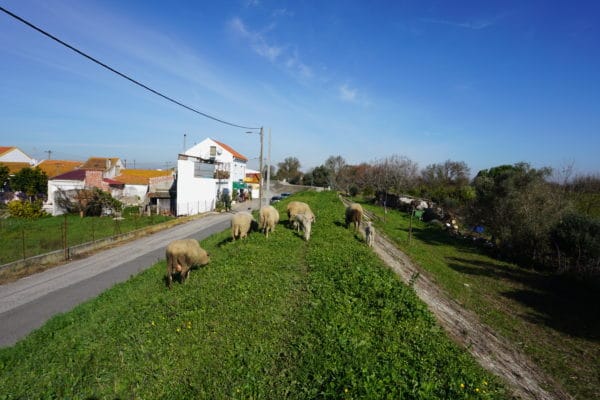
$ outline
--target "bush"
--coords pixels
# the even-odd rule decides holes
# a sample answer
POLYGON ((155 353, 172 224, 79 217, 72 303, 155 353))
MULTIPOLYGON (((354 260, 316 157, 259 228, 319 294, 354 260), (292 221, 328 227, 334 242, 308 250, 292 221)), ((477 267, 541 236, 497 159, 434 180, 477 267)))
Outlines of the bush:
POLYGON ((48 214, 42 209, 42 200, 37 200, 32 202, 15 200, 8 203, 8 207, 10 215, 16 218, 39 218, 44 216, 48 214))
POLYGON ((566 215, 556 226, 551 233, 551 239, 556 249, 558 270, 561 271, 571 271, 588 275, 600 275, 600 219, 590 217, 582 214, 571 213, 566 215))

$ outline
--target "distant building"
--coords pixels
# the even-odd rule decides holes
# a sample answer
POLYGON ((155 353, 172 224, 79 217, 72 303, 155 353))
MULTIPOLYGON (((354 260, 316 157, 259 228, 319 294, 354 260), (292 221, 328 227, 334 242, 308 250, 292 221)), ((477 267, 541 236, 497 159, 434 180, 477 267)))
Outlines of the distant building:
POLYGON ((247 169, 246 174, 244 181, 251 193, 252 198, 260 198, 260 171, 247 169))
POLYGON ((193 215, 203 212, 214 210, 219 196, 227 190, 231 196, 233 189, 241 189, 245 187, 245 183, 247 158, 229 146, 221 142, 208 138, 178 156, 177 170, 176 198, 176 215, 193 215))
POLYGON ((76 169, 54 177, 48 180, 48 198, 44 206, 44 210, 54 216, 63 214, 67 211, 61 207, 58 200, 61 195, 73 199, 78 190, 89 189, 96 187, 100 189, 108 188, 108 184, 102 185, 102 171, 76 169), (97 185, 98 181, 101 184, 97 185))
POLYGON ((124 167, 120 159, 116 158, 90 157, 79 169, 88 170, 93 170, 102 171, 102 178, 107 178, 112 179, 116 176, 120 174, 124 167))
POLYGON ((173 213, 170 192, 174 183, 174 174, 172 170, 154 170, 126 169, 121 171, 120 175, 115 177, 115 181, 122 183, 124 185, 120 197, 113 195, 125 204, 143 206, 148 213, 152 210, 156 213, 173 213))
POLYGON ((54 177, 74 170, 79 168, 83 165, 83 161, 59 160, 41 160, 36 166, 40 168, 44 172, 45 172, 49 179, 54 177))
POLYGON ((16 162, 27 163, 32 167, 36 162, 36 160, 30 157, 18 148, 13 146, 0 146, 0 162, 4 163, 9 162, 16 162))
POLYGON ((0 146, 0 163, 8 168, 11 175, 18 173, 21 169, 29 167, 32 168, 36 164, 36 160, 30 157, 25 153, 18 148, 13 146, 0 146))
MULTIPOLYGON (((124 184, 114 179, 115 174, 121 173, 123 166, 119 158, 110 158, 92 157, 85 162, 79 165, 79 167, 57 175, 53 175, 48 181, 48 197, 43 209, 54 216, 64 214, 66 211, 58 203, 59 196, 65 196, 73 200, 79 190, 96 188, 110 193, 116 198, 120 197, 124 184)), ((59 166, 51 162, 46 167, 51 169, 59 166)), ((65 168, 75 162, 62 162, 65 168)))

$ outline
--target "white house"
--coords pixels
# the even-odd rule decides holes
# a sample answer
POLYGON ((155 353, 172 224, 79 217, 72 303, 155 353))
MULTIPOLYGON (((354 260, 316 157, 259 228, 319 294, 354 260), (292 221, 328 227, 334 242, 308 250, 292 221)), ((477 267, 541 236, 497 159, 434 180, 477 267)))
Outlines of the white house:
POLYGON ((13 146, 0 146, 0 162, 28 163, 31 167, 37 162, 18 148, 13 146))
POLYGON ((243 181, 246 175, 246 168, 247 158, 229 146, 221 142, 208 138, 179 155, 177 167, 177 199, 176 203, 177 215, 192 215, 213 210, 220 195, 226 190, 231 194, 236 185, 244 185, 243 181))
POLYGON ((65 210, 58 204, 58 198, 61 194, 61 192, 67 194, 79 190, 86 189, 86 182, 87 174, 85 170, 73 170, 57 176, 48 180, 48 198, 44 206, 45 211, 54 216, 64 214, 65 210))

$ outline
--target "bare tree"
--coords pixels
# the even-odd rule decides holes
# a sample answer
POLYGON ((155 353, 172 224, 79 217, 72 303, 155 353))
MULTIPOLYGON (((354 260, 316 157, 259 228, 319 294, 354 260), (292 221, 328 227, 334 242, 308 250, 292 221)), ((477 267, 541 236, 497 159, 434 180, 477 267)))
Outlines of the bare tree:
POLYGON ((378 192, 383 193, 393 193, 400 194, 414 188, 417 182, 418 174, 418 164, 404 156, 393 155, 383 159, 373 162, 366 172, 365 177, 366 183, 372 187, 378 192))
POLYGON ((468 184, 470 177, 470 169, 465 162, 460 162, 448 160, 441 164, 429 164, 421 173, 421 177, 426 185, 435 187, 444 186, 462 186, 468 184))
POLYGON ((339 156, 331 156, 325 161, 324 166, 327 171, 328 175, 328 183, 331 188, 338 189, 343 189, 342 184, 343 186, 344 182, 342 182, 344 169, 346 168, 347 164, 344 158, 338 155, 339 156))
POLYGON ((400 194, 415 187, 417 181, 418 171, 418 164, 414 162, 405 156, 393 155, 386 159, 386 166, 388 169, 388 180, 389 186, 395 193, 400 194))

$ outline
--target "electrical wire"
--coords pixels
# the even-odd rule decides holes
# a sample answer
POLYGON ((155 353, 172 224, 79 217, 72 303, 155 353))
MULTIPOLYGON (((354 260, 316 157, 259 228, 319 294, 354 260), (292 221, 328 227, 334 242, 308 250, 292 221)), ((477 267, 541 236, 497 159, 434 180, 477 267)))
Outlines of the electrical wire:
POLYGON ((261 129, 258 127, 249 127, 231 123, 195 109, 180 102, 170 97, 165 95, 160 92, 145 85, 123 73, 111 67, 95 58, 72 46, 19 16, 0 6, 0 10, 42 34, 46 36, 84 57, 108 70, 137 85, 177 105, 195 113, 218 122, 234 127, 245 129, 256 130, 261 129))

